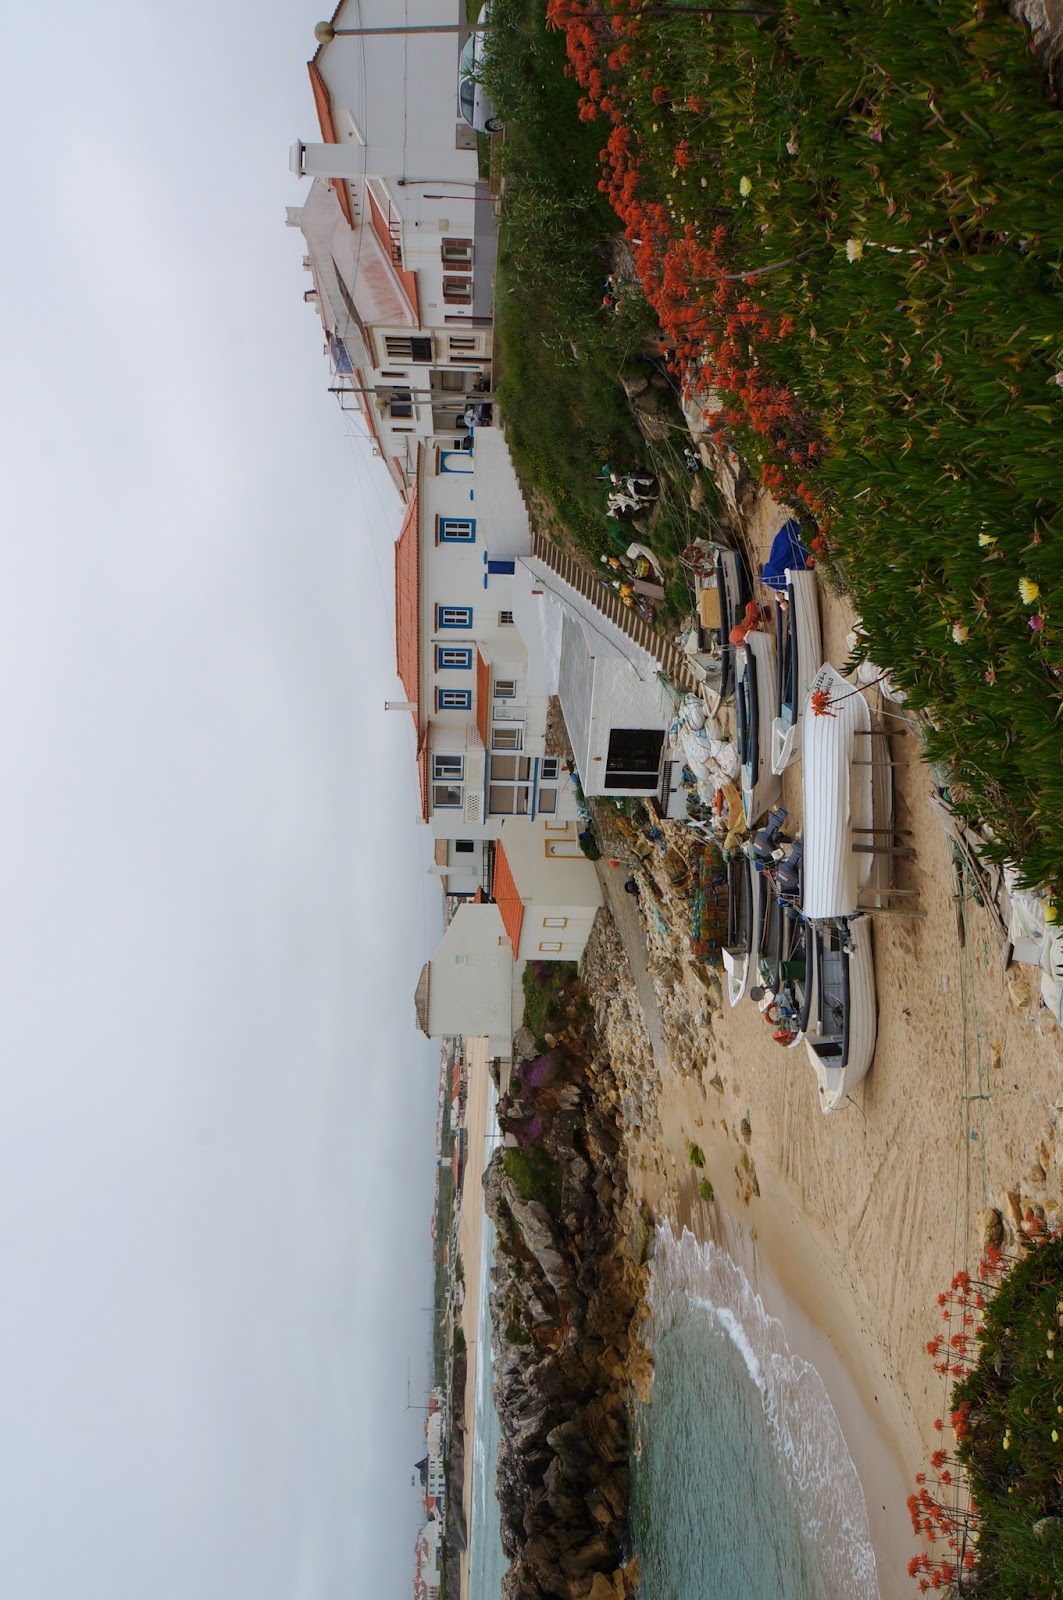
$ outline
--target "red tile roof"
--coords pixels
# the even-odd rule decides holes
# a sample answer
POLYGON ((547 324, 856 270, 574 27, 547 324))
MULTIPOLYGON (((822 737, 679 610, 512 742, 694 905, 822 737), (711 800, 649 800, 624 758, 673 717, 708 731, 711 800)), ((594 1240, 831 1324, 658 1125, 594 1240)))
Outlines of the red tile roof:
POLYGON ((476 724, 483 747, 486 749, 488 745, 488 729, 490 705, 490 666, 478 649, 476 664, 476 724))
POLYGON ((387 220, 372 191, 367 189, 372 227, 385 254, 396 272, 415 318, 416 324, 420 326, 420 312, 416 273, 407 270, 395 261, 393 254, 393 242, 387 220))
MULTIPOLYGON (((329 92, 316 63, 316 57, 307 64, 323 142, 330 144, 339 144, 335 129, 329 92)), ((346 181, 340 178, 333 178, 331 182, 346 220, 351 227, 355 228, 355 219, 349 190, 346 181)))
POLYGON ((493 885, 494 898, 502 919, 505 930, 510 940, 514 960, 517 960, 524 909, 523 901, 518 891, 500 839, 495 846, 495 865, 493 885))
POLYGON ((405 517, 395 547, 396 662, 398 675, 406 692, 407 699, 413 704, 415 728, 420 732, 420 566, 419 475, 415 482, 405 517))

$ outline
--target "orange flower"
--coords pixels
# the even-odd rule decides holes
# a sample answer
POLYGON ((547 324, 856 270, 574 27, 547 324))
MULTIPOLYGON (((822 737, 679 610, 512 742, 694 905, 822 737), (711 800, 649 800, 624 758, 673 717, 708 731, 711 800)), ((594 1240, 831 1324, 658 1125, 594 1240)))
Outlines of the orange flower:
POLYGON ((821 690, 813 691, 811 699, 813 712, 817 716, 837 717, 835 713, 829 709, 831 699, 829 690, 821 690))

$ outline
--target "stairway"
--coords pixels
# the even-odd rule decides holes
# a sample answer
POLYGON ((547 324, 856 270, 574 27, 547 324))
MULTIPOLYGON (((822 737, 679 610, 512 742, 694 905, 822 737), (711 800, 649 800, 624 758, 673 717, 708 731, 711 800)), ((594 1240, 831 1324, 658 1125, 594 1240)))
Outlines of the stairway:
POLYGON ((632 607, 625 607, 619 595, 603 583, 596 573, 575 557, 562 550, 540 531, 532 531, 532 555, 546 565, 565 584, 589 602, 606 618, 659 664, 666 678, 679 693, 699 693, 699 683, 681 651, 642 619, 632 607))

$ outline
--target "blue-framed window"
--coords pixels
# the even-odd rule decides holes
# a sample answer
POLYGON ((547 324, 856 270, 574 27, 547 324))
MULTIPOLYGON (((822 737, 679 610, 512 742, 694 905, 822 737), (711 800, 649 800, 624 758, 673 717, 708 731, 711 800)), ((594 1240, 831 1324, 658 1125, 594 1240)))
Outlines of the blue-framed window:
POLYGON ((436 670, 467 670, 472 668, 472 649, 468 647, 449 647, 437 646, 435 650, 435 664, 436 670))
POLYGON ((436 626, 437 630, 454 628, 459 629, 472 627, 472 607, 436 605, 436 626))
POLYGON ((436 689, 437 710, 453 709, 466 710, 471 709, 472 699, 471 690, 453 689, 436 689))
POLYGON ((489 559, 486 564, 488 573, 492 575, 513 575, 515 571, 515 561, 511 559, 489 559))
POLYGON ((452 779, 459 782, 463 780, 464 774, 464 757, 459 755, 450 755, 434 754, 433 759, 433 780, 452 779))
POLYGON ((475 540, 476 520, 472 518, 439 516, 437 520, 437 538, 439 543, 451 542, 473 544, 475 540))

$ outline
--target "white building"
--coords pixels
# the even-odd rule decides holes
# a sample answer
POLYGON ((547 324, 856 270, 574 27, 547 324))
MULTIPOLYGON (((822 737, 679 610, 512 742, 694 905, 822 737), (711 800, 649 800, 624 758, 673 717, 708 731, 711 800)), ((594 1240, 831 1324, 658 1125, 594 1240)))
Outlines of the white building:
POLYGON ((588 597, 572 587, 538 555, 522 558, 515 576, 515 612, 524 635, 531 638, 536 625, 540 636, 535 647, 543 659, 543 678, 550 692, 558 695, 583 791, 590 797, 614 798, 660 796, 664 781, 665 736, 675 712, 675 699, 662 674, 661 662, 613 622, 588 597))
POLYGON ((574 784, 558 759, 545 755, 549 684, 540 640, 530 652, 516 624, 514 590, 517 562, 530 548, 528 517, 501 432, 478 431, 473 451, 454 456, 443 450, 422 450, 415 468, 409 508, 395 548, 397 669, 416 728, 422 814, 436 838, 436 870, 448 894, 469 895, 492 886, 494 846, 505 818, 574 820, 577 814, 574 784))
POLYGON ((488 1038, 488 1054, 508 1061, 512 1054, 512 1034, 521 1023, 524 1003, 522 977, 528 960, 577 961, 583 953, 602 895, 597 872, 580 849, 575 823, 542 818, 535 821, 509 818, 496 845, 492 903, 481 899, 459 908, 430 962, 423 967, 414 998, 418 1025, 429 1038, 454 1034, 488 1038))
POLYGON ((455 33, 343 37, 342 28, 457 24, 465 15, 457 0, 407 0, 399 13, 392 0, 342 0, 331 21, 338 35, 321 46, 308 64, 321 141, 292 145, 290 164, 295 175, 312 180, 304 205, 288 208, 288 224, 301 230, 308 249, 303 262, 313 281, 304 296, 320 315, 335 388, 345 409, 358 409, 402 497, 410 493, 418 440, 460 449, 470 430, 464 416, 474 385, 490 390, 495 229, 489 186, 479 178, 475 134, 458 113, 458 61, 461 36, 455 33))

